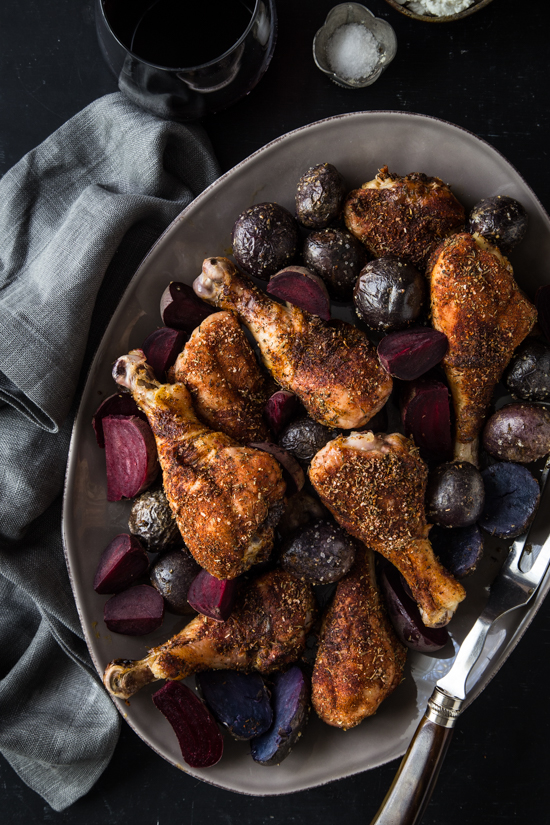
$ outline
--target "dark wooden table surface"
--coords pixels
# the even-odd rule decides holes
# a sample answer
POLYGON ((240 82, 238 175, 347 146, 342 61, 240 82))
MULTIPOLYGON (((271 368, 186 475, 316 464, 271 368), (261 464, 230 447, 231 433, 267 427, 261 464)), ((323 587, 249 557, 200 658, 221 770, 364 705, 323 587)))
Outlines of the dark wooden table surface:
MULTIPOLYGON (((368 8, 391 23, 399 39, 396 60, 373 86, 357 92, 337 88, 313 65, 311 39, 334 3, 329 0, 278 0, 279 34, 275 55, 266 76, 248 97, 229 110, 203 120, 224 172, 267 142, 288 131, 321 118, 350 111, 388 109, 432 115, 456 123, 485 139, 509 158, 550 211, 550 128, 548 38, 550 27, 550 4, 498 0, 463 21, 447 24, 429 24, 409 20, 381 0, 367 0, 368 8)), ((271 798, 248 797, 217 789, 185 775, 159 758, 125 724, 112 762, 90 793, 63 813, 54 813, 0 758, 0 820, 9 824, 50 823, 57 825, 154 825, 168 823, 223 825, 270 825, 274 822, 321 825, 369 823, 395 773, 397 763, 301 793, 271 798)), ((549 817, 550 793, 547 777, 550 713, 547 697, 550 680, 550 605, 544 604, 522 642, 483 694, 460 719, 437 786, 423 821, 424 825, 457 825, 461 823, 546 823, 549 817)), ((0 175, 77 111, 101 95, 117 90, 116 84, 102 60, 96 40, 92 0, 3 0, 0 11, 0 175)))

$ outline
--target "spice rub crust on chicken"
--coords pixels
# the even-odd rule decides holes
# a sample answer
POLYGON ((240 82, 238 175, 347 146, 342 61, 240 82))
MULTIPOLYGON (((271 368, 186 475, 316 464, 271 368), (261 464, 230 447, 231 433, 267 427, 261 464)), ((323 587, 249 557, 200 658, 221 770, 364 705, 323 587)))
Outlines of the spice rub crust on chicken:
POLYGON ((377 585, 373 551, 363 547, 357 554, 353 568, 338 583, 334 598, 323 620, 318 650, 312 677, 312 703, 319 717, 328 724, 345 730, 355 727, 365 718, 374 714, 381 703, 401 683, 406 657, 406 649, 397 638, 385 611, 377 585))
POLYGON ((207 258, 203 263, 202 272, 193 285, 196 294, 211 305, 234 312, 250 331, 258 344, 263 361, 277 382, 285 389, 296 394, 314 419, 328 427, 349 429, 362 427, 384 406, 391 392, 392 380, 379 363, 374 346, 359 328, 342 321, 327 322, 290 304, 282 305, 258 288, 248 276, 241 274, 227 257, 207 258))
POLYGON ((118 383, 130 389, 137 404, 146 414, 155 438, 159 460, 162 469, 164 489, 184 541, 197 562, 212 575, 221 579, 236 578, 253 564, 267 559, 273 545, 275 526, 281 513, 286 486, 279 463, 269 453, 242 446, 225 434, 211 430, 198 419, 194 411, 190 394, 183 384, 159 384, 140 349, 118 359, 113 368, 113 376, 118 383))
POLYGON ((234 314, 227 312, 216 312, 206 318, 194 331, 176 361, 172 373, 175 381, 186 385, 192 396, 195 410, 199 418, 215 430, 223 432, 242 444, 269 440, 268 428, 262 416, 262 412, 268 396, 264 378, 252 349, 234 314))
POLYGON ((311 482, 322 500, 342 527, 369 547, 384 555, 403 575, 419 608, 424 624, 430 627, 446 626, 465 595, 464 589, 438 561, 428 540, 429 526, 426 521, 424 503, 428 470, 411 441, 399 434, 384 435, 365 432, 339 437, 331 441, 314 456, 309 471, 311 482))
POLYGON ((515 349, 531 331, 537 319, 536 309, 522 293, 515 282, 511 264, 499 251, 480 236, 461 232, 447 239, 433 252, 427 271, 430 284, 432 322, 435 329, 446 334, 449 344, 448 351, 442 363, 451 389, 456 422, 455 458, 477 464, 477 441, 495 389, 515 349))
POLYGON ((349 193, 344 205, 344 218, 347 227, 367 248, 374 257, 395 256, 406 260, 423 270, 431 253, 444 237, 462 228, 465 221, 465 210, 451 191, 450 187, 437 177, 429 177, 422 173, 412 173, 402 177, 388 171, 388 166, 383 166, 375 178, 349 193))
POLYGON ((306 638, 315 618, 315 601, 311 587, 283 570, 277 569, 260 576, 240 592, 230 617, 224 623, 204 616, 198 616, 170 640, 152 650, 141 660, 114 660, 106 667, 103 682, 111 694, 126 700, 147 683, 161 679, 180 680, 196 672, 215 669, 256 670, 264 674, 280 669, 296 661, 305 650, 306 638))

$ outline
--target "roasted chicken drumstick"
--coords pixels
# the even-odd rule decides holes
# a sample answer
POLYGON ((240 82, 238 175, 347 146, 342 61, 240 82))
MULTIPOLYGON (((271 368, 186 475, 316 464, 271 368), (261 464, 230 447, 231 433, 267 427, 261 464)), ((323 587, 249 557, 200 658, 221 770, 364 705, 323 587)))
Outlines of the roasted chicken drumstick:
POLYGON ((268 396, 264 379, 251 347, 235 316, 228 312, 216 312, 209 316, 196 328, 177 359, 172 372, 176 382, 184 383, 191 393, 195 410, 199 418, 214 430, 223 432, 243 444, 269 440, 268 428, 261 414, 268 396))
POLYGON ((352 535, 360 539, 366 546, 379 552, 397 567, 407 581, 426 627, 442 627, 449 622, 458 604, 465 596, 464 588, 449 574, 436 558, 428 539, 429 527, 425 519, 424 500, 427 478, 427 467, 419 457, 413 443, 400 434, 384 435, 365 432, 337 438, 331 441, 314 456, 309 469, 310 478, 323 503, 329 508, 338 522, 352 535))
POLYGON ((104 674, 104 684, 112 695, 125 699, 129 698, 146 684, 159 679, 179 680, 199 671, 215 669, 254 670, 267 674, 297 660, 305 648, 306 636, 315 618, 315 600, 310 586, 281 570, 274 570, 258 578, 240 593, 230 618, 222 622, 198 615, 179 633, 163 645, 151 650, 143 660, 115 660, 108 665, 104 674))
POLYGON ((376 579, 373 551, 364 547, 356 556, 354 567, 338 584, 334 598, 323 620, 318 651, 312 677, 312 703, 319 717, 328 724, 345 729, 355 727, 365 718, 374 714, 381 703, 401 683, 406 657, 406 649, 397 638, 382 604, 376 579))
POLYGON ((227 258, 207 258, 203 264, 202 273, 193 284, 196 293, 207 302, 215 306, 233 311, 249 329, 257 342, 264 362, 276 380, 283 388, 296 394, 314 419, 330 427, 359 428, 368 422, 384 405, 392 389, 392 380, 379 364, 374 347, 360 329, 341 321, 326 322, 294 306, 280 304, 255 286, 252 280, 239 272, 227 258))
POLYGON ((138 405, 146 414, 155 437, 165 492, 185 543, 199 564, 218 579, 235 578, 255 563, 266 559, 273 547, 274 529, 280 515, 286 486, 279 463, 268 453, 240 445, 224 433, 213 431, 199 421, 194 412, 190 395, 184 384, 161 384, 157 381, 141 350, 135 350, 117 360, 113 368, 113 376, 118 383, 130 389, 138 405))
POLYGON ((436 249, 428 266, 427 275, 430 279, 432 319, 433 327, 447 335, 449 347, 443 363, 452 394, 456 423, 455 458, 477 464, 477 441, 495 388, 511 358, 514 350, 533 328, 537 316, 535 308, 520 291, 514 279, 511 265, 500 252, 481 237, 460 233, 449 238, 436 249))

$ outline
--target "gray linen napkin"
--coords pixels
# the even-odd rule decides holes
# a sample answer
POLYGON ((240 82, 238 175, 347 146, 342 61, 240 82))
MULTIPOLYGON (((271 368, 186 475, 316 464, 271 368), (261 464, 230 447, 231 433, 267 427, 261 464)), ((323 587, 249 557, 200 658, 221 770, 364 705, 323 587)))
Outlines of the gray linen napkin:
POLYGON ((0 750, 21 778, 56 810, 63 810, 90 789, 106 766, 117 742, 120 718, 94 670, 86 650, 64 562, 61 534, 61 495, 73 416, 86 370, 108 320, 130 278, 148 249, 180 211, 220 174, 208 141, 201 128, 156 119, 116 93, 91 104, 25 157, 0 180, 0 750))

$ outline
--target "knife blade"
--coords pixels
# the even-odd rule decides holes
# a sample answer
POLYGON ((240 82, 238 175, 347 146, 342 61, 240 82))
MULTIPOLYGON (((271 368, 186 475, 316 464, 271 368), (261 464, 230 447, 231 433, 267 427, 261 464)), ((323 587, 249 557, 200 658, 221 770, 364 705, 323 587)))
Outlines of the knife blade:
POLYGON ((414 825, 420 821, 433 792, 442 763, 449 746, 456 721, 464 708, 468 693, 467 686, 468 677, 482 653, 488 633, 499 618, 531 601, 546 576, 550 562, 550 535, 541 544, 531 539, 540 533, 541 524, 547 521, 550 502, 550 484, 546 484, 550 470, 548 461, 541 477, 542 492, 537 513, 529 530, 514 542, 499 572, 490 587, 487 604, 463 642, 448 673, 437 682, 426 709, 400 765, 395 778, 371 825, 414 825))

